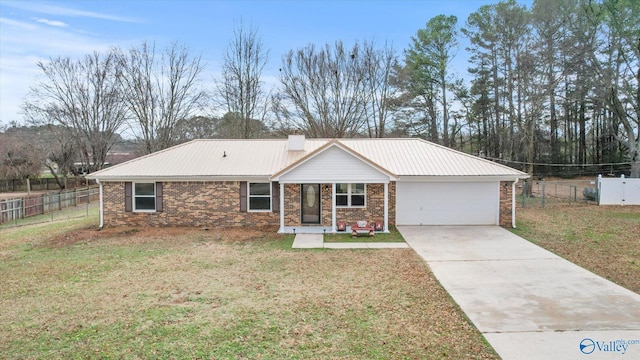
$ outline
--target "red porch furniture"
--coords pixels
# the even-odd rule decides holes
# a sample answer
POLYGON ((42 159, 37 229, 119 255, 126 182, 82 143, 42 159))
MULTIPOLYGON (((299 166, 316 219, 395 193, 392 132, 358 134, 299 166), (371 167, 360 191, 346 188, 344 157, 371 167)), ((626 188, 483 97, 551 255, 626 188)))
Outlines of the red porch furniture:
POLYGON ((367 233, 370 237, 374 236, 374 233, 375 229, 373 225, 368 223, 367 221, 359 221, 355 223, 354 223, 351 228, 352 232, 352 237, 357 237, 359 232, 363 232, 367 233))

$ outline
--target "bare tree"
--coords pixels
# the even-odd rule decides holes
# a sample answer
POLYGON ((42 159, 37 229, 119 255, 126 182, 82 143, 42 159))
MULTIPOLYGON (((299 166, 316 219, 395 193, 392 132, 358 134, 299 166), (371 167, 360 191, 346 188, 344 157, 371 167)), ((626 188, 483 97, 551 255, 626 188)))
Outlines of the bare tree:
POLYGON ((39 144, 40 152, 45 156, 44 165, 53 176, 60 189, 66 189, 68 175, 77 173, 77 168, 74 163, 77 157, 77 152, 73 141, 69 136, 69 132, 58 126, 49 124, 46 129, 51 135, 50 140, 39 144))
POLYGON ((359 133, 367 122, 366 118, 370 95, 367 91, 367 77, 365 63, 366 51, 363 51, 363 46, 357 43, 347 50, 341 40, 332 45, 328 44, 321 48, 311 45, 296 51, 291 51, 283 57, 283 62, 280 72, 281 92, 274 97, 274 109, 281 126, 286 129, 297 129, 312 137, 351 137, 359 133))
POLYGON ((126 108, 121 98, 122 88, 122 80, 115 53, 111 52, 104 54, 96 52, 77 61, 67 57, 59 57, 46 62, 38 62, 37 65, 43 76, 31 89, 28 100, 23 103, 23 110, 29 121, 35 124, 52 124, 60 126, 67 132, 67 136, 72 139, 86 169, 90 172, 101 169, 105 165, 107 153, 116 139, 116 131, 122 127, 126 118, 126 108))
POLYGON ((185 46, 174 43, 158 54, 154 43, 143 42, 141 46, 132 48, 125 54, 120 53, 121 64, 124 74, 124 88, 123 97, 133 120, 132 129, 142 144, 144 153, 151 153, 175 145, 179 136, 176 127, 178 121, 192 117, 195 110, 204 105, 206 94, 199 86, 199 77, 203 69, 199 56, 192 57, 185 46))
POLYGON ((22 179, 34 176, 37 177, 40 173, 42 161, 41 153, 35 149, 34 144, 25 141, 10 134, 6 134, 0 133, 0 179, 22 179))
POLYGON ((374 42, 364 42, 363 47, 363 55, 365 80, 364 85, 368 100, 365 109, 365 116, 367 120, 367 136, 375 138, 381 138, 385 137, 387 125, 387 120, 391 106, 392 96, 391 75, 394 65, 397 61, 393 47, 386 43, 381 49, 376 49, 374 42))
POLYGON ((225 54, 221 79, 216 80, 216 90, 219 103, 226 108, 227 113, 235 114, 239 122, 235 130, 227 135, 237 138, 254 138, 261 135, 260 131, 263 127, 254 125, 256 120, 264 123, 267 111, 269 95, 265 92, 261 76, 268 59, 269 51, 265 49, 256 28, 252 26, 245 28, 241 22, 233 31, 233 36, 229 43, 225 54))
POLYGON ((187 119, 182 119, 177 122, 176 126, 178 134, 177 141, 180 143, 196 139, 211 139, 216 138, 216 126, 219 119, 201 116, 195 116, 187 119))

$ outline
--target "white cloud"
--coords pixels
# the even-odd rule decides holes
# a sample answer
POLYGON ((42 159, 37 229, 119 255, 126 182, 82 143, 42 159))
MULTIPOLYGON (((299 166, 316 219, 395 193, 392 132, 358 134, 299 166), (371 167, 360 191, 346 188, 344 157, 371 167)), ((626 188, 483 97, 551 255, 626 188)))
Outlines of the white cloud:
POLYGON ((139 19, 130 17, 126 17, 108 14, 82 10, 54 5, 50 3, 44 2, 20 1, 4 1, 3 5, 17 9, 50 15, 54 15, 74 17, 85 17, 112 21, 138 23, 143 22, 139 19))
POLYGON ((23 22, 6 18, 0 17, 0 24, 4 24, 4 25, 1 29, 3 30, 5 26, 10 26, 18 28, 25 30, 33 30, 37 28, 37 25, 30 23, 23 22))
POLYGON ((94 51, 105 51, 115 44, 93 35, 71 30, 69 27, 62 27, 42 21, 22 21, 0 17, 0 39, 2 46, 0 53, 0 125, 13 121, 22 122, 22 117, 19 113, 20 107, 39 73, 36 63, 41 60, 46 61, 50 57, 66 56, 77 58, 94 51))
POLYGON ((36 18, 35 20, 40 23, 56 27, 66 27, 69 25, 61 21, 45 19, 41 18, 36 18))

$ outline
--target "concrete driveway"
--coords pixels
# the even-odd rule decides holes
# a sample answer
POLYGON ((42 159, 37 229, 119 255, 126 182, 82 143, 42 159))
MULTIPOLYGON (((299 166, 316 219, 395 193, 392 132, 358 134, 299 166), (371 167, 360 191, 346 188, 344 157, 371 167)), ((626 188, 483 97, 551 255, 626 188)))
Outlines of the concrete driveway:
POLYGON ((502 228, 490 226, 397 226, 407 242, 428 264, 435 276, 503 359, 640 359, 640 295, 621 287, 521 238, 502 228))

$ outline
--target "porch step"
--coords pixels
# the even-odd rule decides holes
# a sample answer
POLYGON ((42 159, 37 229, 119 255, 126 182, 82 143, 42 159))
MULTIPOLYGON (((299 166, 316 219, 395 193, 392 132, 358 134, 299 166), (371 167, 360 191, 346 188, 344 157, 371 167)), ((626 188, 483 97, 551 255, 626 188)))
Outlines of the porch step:
POLYGON ((302 248, 306 249, 317 248, 340 249, 374 249, 397 248, 409 248, 409 244, 405 243, 396 242, 390 243, 363 242, 361 243, 357 242, 351 243, 324 243, 322 234, 296 234, 292 247, 293 248, 302 248))
POLYGON ((323 248, 323 234, 296 234, 292 247, 293 248, 323 248))

